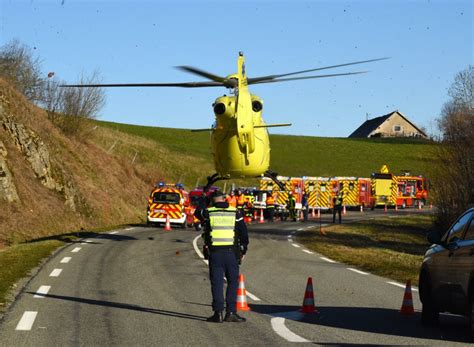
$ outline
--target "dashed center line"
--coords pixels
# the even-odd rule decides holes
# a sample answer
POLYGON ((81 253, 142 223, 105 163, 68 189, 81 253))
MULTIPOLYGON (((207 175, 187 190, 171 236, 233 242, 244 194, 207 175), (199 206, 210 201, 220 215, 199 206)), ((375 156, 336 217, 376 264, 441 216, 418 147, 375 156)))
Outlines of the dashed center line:
POLYGON ((48 294, 49 290, 50 290, 51 286, 42 285, 44 286, 40 286, 40 288, 39 288, 34 296, 34 298, 44 298, 45 295, 48 294))
POLYGON ((75 253, 76 253, 80 251, 82 248, 81 247, 77 247, 75 248, 70 252, 75 253))
POLYGON ((303 231, 304 229, 305 228, 301 228, 297 229, 297 231, 303 231))
POLYGON ((113 231, 111 232, 107 233, 109 234, 116 234, 119 232, 117 231, 113 231))
POLYGON ((127 231, 135 229, 132 227, 127 228, 125 230, 127 231))
POLYGON ((293 242, 293 239, 289 238, 288 237, 288 242, 293 242))
MULTIPOLYGON (((387 281, 386 283, 399 287, 405 289, 406 287, 406 285, 404 285, 401 283, 396 282, 392 281, 387 281)), ((414 287, 411 287, 412 291, 414 291, 418 292, 418 289, 414 287)))
POLYGON ((335 263, 337 262, 333 260, 326 257, 320 257, 320 259, 330 263, 335 263))
POLYGON ((31 330, 32 327, 36 318, 38 312, 34 311, 25 311, 22 317, 17 325, 15 330, 23 331, 27 331, 31 330))
POLYGON ((369 275, 368 273, 361 271, 357 269, 351 268, 346 268, 349 270, 362 275, 369 275))
POLYGON ((303 250, 303 252, 310 254, 315 254, 311 251, 307 250, 303 250))
POLYGON ((292 244, 293 247, 300 248, 300 245, 293 243, 292 244))
POLYGON ((69 263, 69 261, 73 258, 69 257, 65 257, 59 262, 64 264, 65 263, 69 263))
POLYGON ((54 269, 50 274, 49 276, 52 277, 57 277, 61 274, 62 270, 63 269, 54 269))

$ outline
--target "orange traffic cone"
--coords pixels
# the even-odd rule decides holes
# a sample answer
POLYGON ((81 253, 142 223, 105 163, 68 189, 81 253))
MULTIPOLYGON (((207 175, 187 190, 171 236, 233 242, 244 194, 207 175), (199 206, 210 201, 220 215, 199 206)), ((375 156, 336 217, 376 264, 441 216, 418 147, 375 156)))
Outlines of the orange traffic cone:
POLYGON ((385 203, 384 208, 384 212, 387 213, 387 206, 385 203))
POLYGON ((345 215, 346 213, 346 207, 347 206, 343 205, 343 209, 342 214, 345 215))
POLYGON ((172 229, 171 227, 169 215, 167 213, 166 218, 165 226, 164 230, 167 231, 171 231, 172 229))
POLYGON ((320 218, 321 217, 320 212, 320 208, 318 208, 317 211, 317 218, 320 218))
POLYGON ((398 204, 395 204, 395 211, 398 211, 398 204))
POLYGON ((414 313, 413 301, 412 297, 411 284, 411 280, 407 280, 403 301, 402 306, 400 310, 400 313, 406 315, 413 315, 414 313))
POLYGON ((315 218, 315 209, 313 206, 312 211, 312 218, 315 218))
POLYGON ((430 209, 434 208, 433 207, 432 203, 431 205, 430 203, 430 209))
POLYGON ((255 209, 253 215, 253 220, 255 220, 256 222, 257 218, 257 212, 255 209))
POLYGON ((418 201, 418 209, 421 210, 422 208, 422 206, 421 201, 418 201))
POLYGON ((246 291, 244 282, 244 278, 243 274, 239 274, 239 286, 237 292, 237 311, 249 311, 250 309, 247 303, 246 295, 246 291))
POLYGON ((260 209, 260 218, 259 223, 261 224, 265 222, 264 218, 264 214, 263 209, 260 209))
POLYGON ((312 277, 308 277, 307 284, 305 292, 303 304, 300 310, 300 312, 307 313, 313 313, 317 312, 314 302, 314 297, 312 281, 312 277))
POLYGON ((361 205, 360 208, 360 212, 363 213, 364 212, 363 205, 361 205))

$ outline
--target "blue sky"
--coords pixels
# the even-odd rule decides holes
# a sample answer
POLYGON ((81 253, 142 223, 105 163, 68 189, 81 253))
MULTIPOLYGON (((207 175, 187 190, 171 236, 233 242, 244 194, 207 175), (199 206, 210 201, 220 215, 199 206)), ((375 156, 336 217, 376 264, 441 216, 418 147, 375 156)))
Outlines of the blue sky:
MULTIPOLYGON (((264 117, 267 123, 291 122, 294 126, 270 131, 274 133, 317 136, 346 137, 368 117, 373 118, 398 109, 416 124, 433 133, 442 106, 448 99, 447 91, 456 73, 473 63, 473 1, 215 1, 32 1, 0 1, 0 45, 16 38, 30 46, 41 59, 44 72, 54 71, 57 77, 68 82, 76 82, 80 74, 99 69, 104 83, 198 81, 203 79, 172 68, 177 65, 190 65, 224 76, 235 72, 238 52, 245 52, 247 73, 250 77, 288 72, 322 66, 388 56, 390 60, 333 70, 339 72, 370 70, 369 74, 252 86, 250 91, 264 99, 264 117)), ((99 119, 127 123, 168 127, 191 128, 208 127, 214 120, 211 105, 216 97, 228 92, 224 89, 129 88, 125 89, 106 89, 107 103, 99 119)))

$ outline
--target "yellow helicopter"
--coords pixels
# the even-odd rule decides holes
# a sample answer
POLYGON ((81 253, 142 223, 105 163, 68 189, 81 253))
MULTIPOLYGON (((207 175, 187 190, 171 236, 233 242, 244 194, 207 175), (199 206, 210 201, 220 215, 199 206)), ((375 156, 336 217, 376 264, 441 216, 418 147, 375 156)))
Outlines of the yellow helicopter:
POLYGON ((230 89, 232 96, 222 96, 216 99, 213 105, 216 121, 212 127, 207 129, 197 129, 191 131, 210 131, 213 157, 216 171, 214 175, 207 177, 206 191, 215 181, 233 178, 258 177, 265 176, 269 177, 284 190, 283 186, 277 179, 277 174, 269 170, 270 164, 270 148, 268 128, 273 127, 291 126, 291 124, 266 124, 262 118, 263 102, 261 98, 249 92, 248 86, 252 84, 274 83, 279 82, 360 74, 368 71, 363 71, 300 77, 287 77, 299 74, 383 60, 389 58, 381 58, 316 68, 289 73, 248 78, 246 72, 243 52, 239 52, 237 67, 237 73, 224 78, 190 66, 179 66, 178 68, 187 72, 204 77, 210 80, 206 82, 162 83, 106 84, 98 84, 62 85, 62 87, 182 87, 186 88, 217 87, 222 86, 230 89))

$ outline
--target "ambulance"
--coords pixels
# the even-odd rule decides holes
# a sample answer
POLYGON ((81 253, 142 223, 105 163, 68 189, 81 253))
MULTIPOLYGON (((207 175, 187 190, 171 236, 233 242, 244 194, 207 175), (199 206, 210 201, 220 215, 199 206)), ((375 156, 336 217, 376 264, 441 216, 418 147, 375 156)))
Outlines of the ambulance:
POLYGON ((147 217, 147 224, 165 224, 168 217, 171 224, 178 225, 185 229, 187 225, 187 217, 189 213, 189 201, 188 194, 185 190, 183 184, 167 184, 163 182, 159 182, 151 192, 148 198, 147 217))

